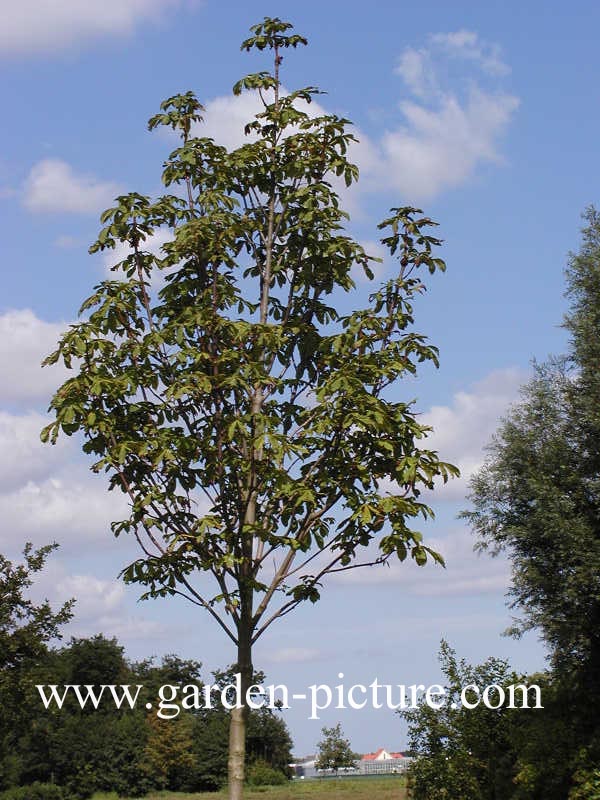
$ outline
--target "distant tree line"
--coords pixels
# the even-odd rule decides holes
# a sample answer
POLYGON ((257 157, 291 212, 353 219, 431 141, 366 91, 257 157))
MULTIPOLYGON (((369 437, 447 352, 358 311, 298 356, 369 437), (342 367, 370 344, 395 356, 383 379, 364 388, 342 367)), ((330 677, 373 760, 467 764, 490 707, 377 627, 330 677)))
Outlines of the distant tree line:
MULTIPOLYGON (((195 791, 219 789, 227 780, 229 711, 221 705, 218 692, 211 694, 213 709, 182 710, 175 719, 161 719, 155 714, 159 686, 196 684, 202 687, 201 664, 169 654, 157 663, 150 659, 138 662, 129 662, 117 640, 98 635, 90 638, 75 638, 59 649, 49 644, 60 632, 60 628, 71 616, 71 603, 54 612, 47 603, 36 605, 26 598, 35 573, 42 568, 51 546, 35 551, 28 546, 23 564, 15 564, 0 555, 0 770, 0 797, 15 798, 39 797, 44 800, 90 797, 95 791, 115 791, 121 796, 139 796, 156 789, 195 791), (46 709, 35 685, 67 685, 143 685, 134 709, 103 702, 95 710, 88 702, 83 709, 74 695, 68 694, 61 710, 53 703, 46 709), (38 786, 25 794, 17 787, 38 786), (145 703, 152 703, 153 709, 147 711, 145 703)), ((278 783, 286 780, 292 742, 285 724, 276 711, 264 708, 250 713, 247 756, 249 783, 278 783)), ((211 682, 220 688, 231 682, 234 669, 214 673, 211 682)))

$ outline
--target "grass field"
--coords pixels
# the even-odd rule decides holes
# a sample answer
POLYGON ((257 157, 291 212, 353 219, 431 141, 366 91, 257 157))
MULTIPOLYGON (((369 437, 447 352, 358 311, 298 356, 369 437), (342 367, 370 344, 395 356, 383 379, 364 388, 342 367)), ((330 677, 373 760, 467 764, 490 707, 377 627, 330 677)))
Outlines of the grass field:
MULTIPOLYGON (((392 778, 334 779, 307 781, 294 781, 283 786, 246 788, 245 793, 246 800, 406 800, 406 796, 403 779, 399 777, 392 778)), ((150 793, 145 800, 226 800, 227 794, 224 790, 216 793, 197 793, 193 794, 165 792, 150 793)), ((118 800, 117 794, 96 794, 91 800, 118 800)))

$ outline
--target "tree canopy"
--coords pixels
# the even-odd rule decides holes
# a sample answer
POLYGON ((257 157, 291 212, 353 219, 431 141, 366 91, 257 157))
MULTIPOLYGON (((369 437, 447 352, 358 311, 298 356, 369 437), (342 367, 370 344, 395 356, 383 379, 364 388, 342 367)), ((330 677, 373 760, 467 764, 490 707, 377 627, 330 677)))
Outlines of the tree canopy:
MULTIPOLYGON (((181 689, 191 683, 202 689, 201 664, 169 654, 156 663, 151 659, 131 663, 125 657, 123 647, 115 640, 99 635, 87 638, 74 638, 60 649, 48 648, 39 652, 34 662, 23 663, 19 682, 6 680, 8 668, 0 669, 1 701, 5 712, 0 723, 0 798, 6 787, 8 800, 18 797, 38 797, 31 784, 40 783, 39 800, 50 797, 55 786, 57 800, 82 800, 98 792, 116 792, 120 797, 143 796, 154 790, 199 792, 219 790, 227 782, 227 764, 229 713, 214 696, 211 708, 189 709, 179 708, 176 718, 160 719, 155 710, 160 687, 167 685, 181 689), (60 709, 55 703, 43 704, 35 685, 45 686, 45 697, 52 697, 48 684, 56 685, 60 697, 66 685, 80 686, 84 697, 88 686, 99 692, 101 684, 130 685, 132 697, 138 697, 132 708, 124 701, 118 708, 106 695, 96 707, 87 701, 83 709, 73 692, 65 692, 60 709)), ((291 757, 292 740, 280 712, 264 708, 250 711, 248 718, 247 766, 254 783, 285 782, 291 757)), ((228 670, 214 674, 214 682, 233 673, 228 670)))
POLYGON ((318 751, 315 763, 316 768, 322 770, 332 770, 336 772, 340 769, 354 767, 358 759, 358 755, 352 751, 350 741, 344 737, 340 723, 330 728, 324 727, 321 732, 322 737, 318 744, 318 751))
POLYGON ((581 251, 570 256, 567 272, 567 294, 572 304, 564 325, 571 334, 570 349, 566 355, 535 366, 534 378, 522 389, 522 399, 509 412, 490 447, 487 462, 472 482, 473 511, 465 514, 477 534, 480 548, 507 549, 513 565, 512 597, 523 618, 516 628, 539 627, 551 648, 556 667, 578 670, 586 664, 590 674, 600 675, 600 369, 600 218, 595 209, 587 210, 581 251))
POLYGON ((579 771, 574 781, 584 790, 592 786, 584 772, 589 763, 577 750, 568 695, 562 689, 552 674, 540 673, 525 677, 514 672, 506 660, 492 657, 475 666, 459 658, 446 641, 441 642, 439 658, 444 676, 445 697, 437 710, 427 704, 423 696, 416 708, 397 712, 408 721, 409 744, 416 757, 410 764, 408 775, 410 796, 416 800, 447 800, 454 797, 464 800, 541 800, 581 800, 595 796, 574 790, 573 773, 579 771), (488 694, 490 708, 480 701, 485 687, 494 687, 488 694), (463 689, 468 706, 462 704, 463 689))
POLYGON ((54 610, 47 600, 40 603, 34 602, 29 593, 36 575, 42 570, 50 553, 56 548, 55 544, 35 549, 29 543, 24 546, 22 563, 17 563, 0 554, 0 704, 2 711, 0 722, 0 789, 11 782, 20 771, 17 743, 28 715, 28 705, 35 701, 33 672, 48 653, 50 644, 61 638, 61 627, 71 619, 73 600, 54 610))
POLYGON ((43 569, 49 553, 56 549, 57 545, 47 545, 36 550, 28 542, 23 551, 24 563, 14 563, 0 553, 0 669, 3 675, 7 674, 6 670, 18 670, 21 666, 34 664, 46 650, 51 641, 60 638, 61 628, 72 616, 71 611, 73 600, 65 604, 55 612, 47 601, 35 605, 28 593, 35 575, 43 569))
MULTIPOLYGON (((236 645, 243 690, 250 685, 253 644, 272 623, 306 600, 317 602, 324 575, 410 556, 419 564, 442 559, 425 545, 414 520, 433 516, 420 491, 458 472, 422 443, 429 429, 419 420, 411 398, 398 399, 392 389, 402 377, 415 375, 419 361, 437 364, 438 350, 413 329, 413 298, 424 290, 422 271, 433 273, 446 265, 434 252, 441 242, 429 231, 435 223, 413 207, 394 207, 379 225, 382 243, 398 262, 397 272, 371 293, 366 305, 344 314, 343 294, 354 294, 357 269, 373 282, 373 257, 345 231, 347 216, 337 190, 358 180, 358 169, 348 158, 355 139, 347 119, 310 108, 320 90, 310 86, 286 92, 280 77, 283 52, 307 43, 279 18, 264 18, 241 49, 271 52, 273 69, 246 75, 232 87, 234 95, 253 92, 260 109, 245 127, 246 142, 232 151, 200 134, 204 108, 192 92, 169 97, 149 122, 149 129, 171 128, 181 141, 164 164, 163 181, 170 193, 154 199, 134 192, 117 198, 117 204, 101 216, 103 226, 91 252, 126 247, 128 254, 114 265, 115 279, 102 281, 81 307, 83 319, 71 327, 47 362, 61 361, 74 372, 52 399, 53 422, 42 432, 45 440, 83 432, 85 451, 95 456, 94 471, 109 474, 109 488, 124 491, 130 502, 128 517, 113 524, 114 534, 130 533, 138 540, 142 554, 122 572, 126 580, 145 584, 148 596, 182 595, 210 613, 236 645), (171 236, 159 255, 153 254, 148 241, 160 230, 171 236)), ((243 721, 232 712, 232 785, 242 786, 243 721)))
POLYGON ((472 510, 464 514, 477 534, 479 548, 507 552, 512 564, 511 604, 520 613, 513 632, 518 634, 527 629, 538 627, 550 649, 553 668, 570 709, 571 749, 586 751, 593 762, 600 757, 600 518, 600 296, 600 214, 592 207, 585 212, 580 251, 570 255, 566 276, 570 306, 563 325, 571 335, 567 354, 534 366, 534 376, 522 390, 521 400, 508 412, 490 447, 486 463, 472 481, 472 510))

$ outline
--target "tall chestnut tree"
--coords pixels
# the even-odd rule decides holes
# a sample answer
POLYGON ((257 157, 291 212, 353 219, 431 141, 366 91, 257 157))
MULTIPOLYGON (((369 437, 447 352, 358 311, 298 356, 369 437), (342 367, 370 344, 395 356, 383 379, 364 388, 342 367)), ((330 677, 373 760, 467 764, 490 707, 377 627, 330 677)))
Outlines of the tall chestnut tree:
MULTIPOLYGON (((109 488, 123 491, 129 499, 129 516, 113 523, 113 533, 135 536, 141 555, 122 571, 126 581, 146 585, 145 596, 182 595, 210 614, 235 645, 243 695, 251 682, 253 645, 271 625, 306 600, 317 602, 323 577, 332 573, 412 557, 419 564, 442 559, 425 545, 413 522, 433 515, 419 493, 457 472, 423 444, 428 429, 418 420, 411 400, 396 400, 398 380, 415 373, 417 362, 437 362, 437 350, 412 328, 412 299, 424 289, 419 273, 445 269, 434 250, 441 242, 429 232, 434 223, 415 208, 394 208, 380 226, 383 243, 399 263, 397 273, 371 294, 366 307, 342 314, 338 298, 353 291, 356 268, 373 281, 372 258, 344 229, 348 219, 334 186, 356 182, 359 170, 347 158, 353 137, 349 121, 332 114, 309 114, 316 87, 284 92, 280 76, 283 50, 307 44, 288 22, 265 17, 241 48, 269 52, 273 69, 245 76, 233 88, 234 95, 256 92, 262 108, 246 126, 247 142, 232 151, 200 135, 203 107, 191 91, 165 100, 148 128, 169 127, 181 140, 164 165, 163 181, 170 193, 155 199, 131 192, 100 217, 103 227, 91 253, 126 245, 130 253, 113 267, 115 279, 101 282, 81 308, 81 321, 71 327, 47 362, 63 361, 75 373, 59 389, 50 404, 56 418, 41 435, 54 443, 60 433, 83 433, 85 451, 96 457, 93 470, 109 474, 109 488), (166 228, 172 236, 159 257, 148 250, 148 238, 166 228)), ((246 708, 231 712, 229 781, 232 800, 242 796, 246 708)))

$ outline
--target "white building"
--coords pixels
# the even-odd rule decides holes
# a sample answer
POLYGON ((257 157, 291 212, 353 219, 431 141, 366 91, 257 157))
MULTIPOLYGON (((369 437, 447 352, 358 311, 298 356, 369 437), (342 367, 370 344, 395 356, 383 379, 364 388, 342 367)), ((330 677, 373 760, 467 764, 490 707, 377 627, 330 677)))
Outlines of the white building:
POLYGON ((375 774, 390 774, 403 772, 411 762, 411 758, 406 756, 400 752, 396 752, 388 751, 384 748, 380 748, 376 752, 365 754, 358 763, 358 767, 360 774, 370 775, 375 774))

